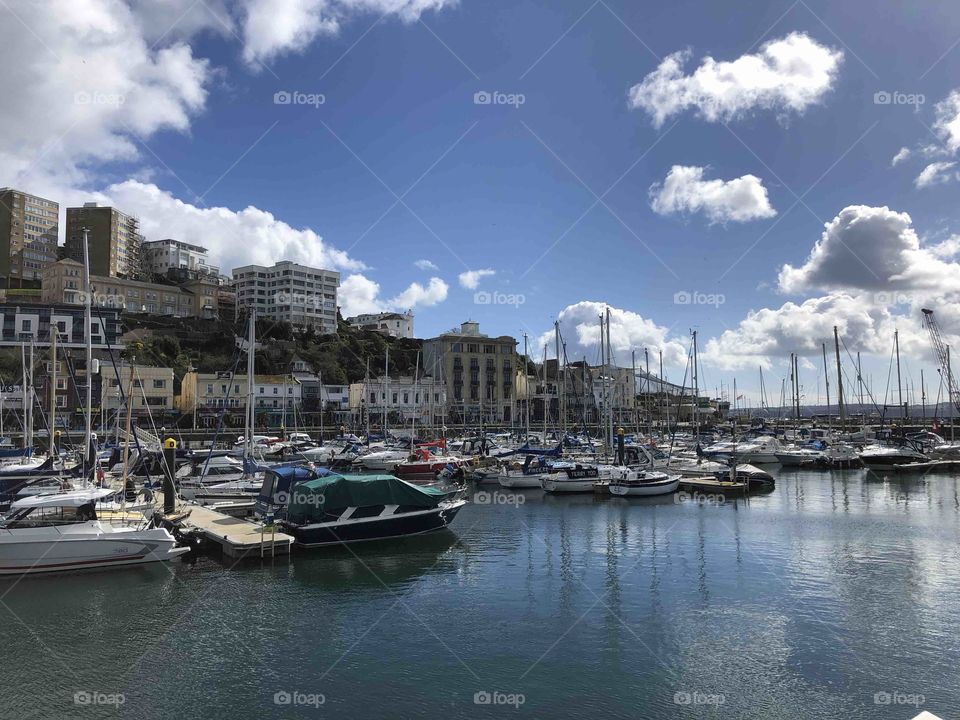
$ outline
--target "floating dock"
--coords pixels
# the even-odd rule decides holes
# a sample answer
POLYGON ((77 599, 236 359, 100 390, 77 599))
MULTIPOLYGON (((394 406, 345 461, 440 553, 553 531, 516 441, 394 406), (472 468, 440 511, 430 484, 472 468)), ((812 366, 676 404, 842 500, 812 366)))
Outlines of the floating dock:
POLYGON ((200 535, 205 541, 219 546, 224 556, 231 557, 258 556, 263 557, 289 554, 294 540, 292 536, 274 530, 259 523, 229 515, 214 508, 190 503, 184 503, 178 507, 175 513, 163 516, 163 523, 187 535, 193 533, 200 535))

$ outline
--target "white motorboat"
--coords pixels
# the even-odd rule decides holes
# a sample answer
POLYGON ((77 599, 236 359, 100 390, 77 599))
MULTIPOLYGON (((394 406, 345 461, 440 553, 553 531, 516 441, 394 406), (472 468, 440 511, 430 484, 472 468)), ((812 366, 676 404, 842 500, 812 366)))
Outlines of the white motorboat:
POLYGON ((611 480, 608 487, 610 494, 618 496, 653 496, 673 493, 677 491, 680 480, 680 475, 670 476, 662 472, 628 470, 627 468, 623 468, 624 471, 620 477, 611 480))
POLYGON ((713 458, 735 458, 737 462, 755 464, 778 464, 776 453, 782 449, 777 438, 770 436, 761 436, 736 442, 731 441, 719 443, 709 446, 702 451, 704 455, 713 458))
POLYGON ((498 475, 498 480, 501 487, 512 489, 523 489, 542 488, 541 479, 548 474, 564 468, 573 467, 571 463, 555 460, 549 460, 541 456, 527 456, 523 464, 517 462, 502 466, 498 475))
POLYGON ((880 469, 887 467, 911 463, 928 462, 930 458, 905 442, 904 443, 880 444, 868 446, 862 449, 858 456, 865 467, 880 469))
POLYGON ((11 505, 11 510, 0 523, 0 575, 21 575, 73 570, 138 565, 167 561, 186 552, 188 548, 177 548, 175 539, 165 528, 145 528, 146 520, 142 514, 117 513, 115 509, 105 510, 103 519, 97 517, 97 504, 116 493, 113 489, 88 488, 58 494, 34 496, 18 500, 11 505))
POLYGON ((411 450, 400 448, 391 448, 372 452, 359 456, 352 461, 353 469, 371 472, 385 472, 392 473, 395 467, 408 459, 411 450))
POLYGON ((587 467, 579 465, 575 465, 542 476, 540 482, 542 489, 547 492, 554 493, 574 493, 593 492, 596 484, 600 481, 600 470, 596 467, 587 467))

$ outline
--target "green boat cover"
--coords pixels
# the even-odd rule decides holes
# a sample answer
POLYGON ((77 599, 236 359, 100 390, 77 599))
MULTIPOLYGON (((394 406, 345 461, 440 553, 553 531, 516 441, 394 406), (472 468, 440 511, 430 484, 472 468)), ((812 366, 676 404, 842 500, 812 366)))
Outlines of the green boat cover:
POLYGON ((327 521, 339 515, 348 507, 359 507, 395 505, 427 509, 435 507, 443 500, 456 492, 414 485, 391 475, 332 475, 297 484, 291 489, 287 517, 294 522, 318 522, 327 521))

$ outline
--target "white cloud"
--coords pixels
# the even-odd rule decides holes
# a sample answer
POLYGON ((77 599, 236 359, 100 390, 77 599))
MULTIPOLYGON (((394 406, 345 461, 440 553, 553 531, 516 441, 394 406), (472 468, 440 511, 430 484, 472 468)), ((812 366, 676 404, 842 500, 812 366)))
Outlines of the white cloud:
POLYGON ((414 262, 414 264, 418 269, 425 271, 439 271, 438 267, 435 263, 428 259, 420 259, 414 262))
POLYGON ((691 75, 684 75, 684 66, 690 58, 690 51, 683 51, 670 55, 651 73, 629 91, 629 107, 643 109, 651 116, 654 125, 659 127, 670 117, 691 108, 696 109, 702 118, 712 122, 733 120, 755 109, 774 110, 781 114, 802 113, 810 106, 820 102, 833 86, 844 53, 820 44, 804 33, 793 33, 764 44, 757 53, 744 55, 732 61, 717 61, 708 55, 691 75))
POLYGON ((949 172, 958 164, 956 162, 946 161, 937 161, 927 165, 916 178, 914 182, 915 186, 919 189, 929 187, 933 185, 946 183, 957 178, 957 174, 949 172))
POLYGON ((847 346, 870 353, 887 353, 892 344, 893 321, 888 309, 866 303, 863 298, 844 293, 834 293, 826 296, 808 299, 799 304, 788 302, 776 309, 765 308, 750 312, 735 328, 725 331, 718 337, 708 340, 703 353, 704 362, 726 370, 762 366, 768 369, 777 358, 787 357, 791 352, 812 356, 822 353, 822 343, 832 343, 834 325, 847 346))
POLYGON ((478 286, 481 278, 495 275, 497 271, 489 269, 470 270, 460 273, 458 279, 460 286, 466 289, 475 290, 478 286))
POLYGON ((344 318, 365 313, 374 313, 388 310, 403 311, 416 308, 433 306, 445 300, 448 293, 448 285, 440 278, 432 277, 426 286, 414 282, 394 298, 385 300, 380 298, 380 284, 361 274, 353 274, 342 280, 338 296, 342 314, 344 318))
POLYGON ((415 22, 426 10, 438 10, 453 4, 456 0, 245 0, 243 14, 244 59, 251 63, 271 60, 278 55, 302 51, 319 35, 333 35, 339 32, 341 25, 353 15, 361 13, 397 16, 404 22, 415 22))
POLYGON ((906 147, 902 147, 891 160, 891 167, 893 167, 900 163, 909 159, 913 152, 908 148, 906 147))
POLYGON ((850 291, 863 290, 885 291, 890 290, 939 290, 960 289, 960 265, 943 261, 934 249, 922 247, 909 215, 893 211, 886 207, 848 206, 828 223, 803 265, 796 267, 786 264, 780 270, 778 281, 781 292, 794 293, 815 289, 850 291))
POLYGON ((448 284, 438 277, 431 277, 426 287, 416 282, 411 283, 405 290, 388 303, 391 307, 398 309, 405 309, 419 307, 428 307, 436 305, 447 298, 449 288, 448 284))
POLYGON ((954 90, 943 100, 935 106, 936 119, 933 127, 935 131, 944 141, 949 152, 954 153, 960 148, 960 90, 954 90))
POLYGON ((212 260, 219 263, 222 270, 228 274, 235 267, 247 264, 270 264, 283 259, 336 270, 361 270, 364 264, 328 244, 313 229, 293 227, 265 211, 252 206, 237 211, 222 207, 198 207, 182 201, 155 185, 129 180, 112 186, 92 198, 105 204, 110 203, 140 217, 142 231, 149 240, 170 237, 207 246, 212 260))
MULTIPOLYGON (((134 136, 146 141, 160 130, 187 131, 192 117, 204 109, 213 72, 207 60, 194 57, 192 49, 170 33, 166 43, 154 48, 143 34, 142 19, 120 0, 77 0, 73 2, 32 2, 28 0, 11 0, 0 8, 0 60, 6 71, 0 77, 0 127, 0 163, 6 183, 49 194, 89 183, 89 169, 111 161, 136 159, 141 148, 134 136), (29 31, 12 16, 14 12, 28 25, 29 31)), ((177 18, 167 15, 167 27, 177 18)))
POLYGON ((660 215, 703 212, 712 223, 733 221, 742 222, 775 216, 776 212, 770 205, 766 189, 759 178, 750 174, 727 181, 718 179, 703 180, 704 167, 674 165, 671 169, 663 183, 656 183, 650 187, 651 208, 660 215))
MULTIPOLYGON (((622 367, 629 367, 631 351, 641 352, 646 347, 652 353, 663 350, 664 364, 672 367, 684 367, 687 351, 684 343, 669 337, 669 329, 661 326, 633 311, 610 307, 611 344, 615 363, 622 367)), ((604 315, 608 305, 594 301, 581 301, 564 308, 558 315, 561 333, 566 346, 567 359, 574 362, 586 356, 588 363, 596 364, 599 360, 600 316, 604 315)), ((554 332, 552 329, 542 334, 530 349, 531 356, 538 357, 545 344, 549 356, 555 357, 554 332)))

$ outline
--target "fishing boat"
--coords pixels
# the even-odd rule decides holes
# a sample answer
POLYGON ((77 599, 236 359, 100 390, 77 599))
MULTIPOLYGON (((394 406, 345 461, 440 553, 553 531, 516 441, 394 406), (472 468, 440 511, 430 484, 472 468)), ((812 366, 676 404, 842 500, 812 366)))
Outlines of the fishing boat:
POLYGON ((593 492, 596 484, 600 479, 600 470, 596 467, 586 467, 578 464, 571 467, 567 467, 545 475, 540 480, 541 487, 544 491, 552 493, 572 493, 593 492))
POLYGON ((28 497, 14 502, 10 511, 0 523, 0 575, 28 575, 51 572, 148 564, 170 560, 190 549, 175 547, 176 540, 166 529, 146 527, 146 519, 141 513, 131 517, 111 509, 105 514, 111 517, 98 518, 97 504, 116 494, 117 490, 90 487, 74 491, 28 497))
POLYGON ((625 472, 619 477, 611 480, 608 487, 610 494, 618 496, 653 496, 673 493, 677 491, 680 480, 680 475, 670 476, 665 473, 652 471, 635 471, 624 468, 625 472))
POLYGON ((282 531, 293 536, 298 544, 305 547, 321 547, 423 534, 444 529, 450 524, 467 501, 460 497, 460 490, 415 485, 390 475, 338 475, 322 469, 289 467, 266 470, 255 510, 263 520, 274 518, 282 531))

